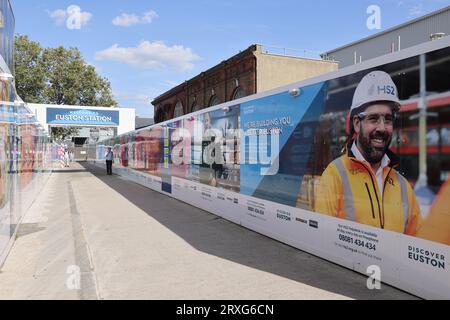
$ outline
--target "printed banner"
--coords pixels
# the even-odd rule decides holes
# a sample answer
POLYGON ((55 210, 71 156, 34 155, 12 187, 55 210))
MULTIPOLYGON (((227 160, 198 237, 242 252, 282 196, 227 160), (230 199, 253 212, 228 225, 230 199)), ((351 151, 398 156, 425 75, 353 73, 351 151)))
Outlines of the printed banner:
POLYGON ((102 144, 128 149, 128 175, 138 182, 137 171, 160 178, 160 184, 151 185, 174 197, 273 238, 365 274, 379 270, 383 281, 422 297, 431 298, 450 298, 450 102, 450 46, 425 53, 427 63, 421 69, 419 55, 354 72, 340 71, 336 77, 330 75, 328 80, 306 85, 293 85, 292 89, 254 98, 235 106, 224 105, 211 108, 199 114, 125 135, 102 144), (420 97, 420 70, 426 70, 427 97, 420 97), (426 126, 419 120, 422 115, 419 109, 420 99, 426 100, 427 112, 426 126))

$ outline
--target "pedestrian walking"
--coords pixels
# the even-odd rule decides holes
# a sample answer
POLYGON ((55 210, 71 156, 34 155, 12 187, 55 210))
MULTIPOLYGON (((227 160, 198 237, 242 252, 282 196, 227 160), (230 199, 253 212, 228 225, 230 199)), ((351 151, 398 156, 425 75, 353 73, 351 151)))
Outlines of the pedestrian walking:
POLYGON ((108 147, 106 155, 106 159, 107 175, 112 175, 112 167, 114 158, 114 154, 111 147, 108 147))

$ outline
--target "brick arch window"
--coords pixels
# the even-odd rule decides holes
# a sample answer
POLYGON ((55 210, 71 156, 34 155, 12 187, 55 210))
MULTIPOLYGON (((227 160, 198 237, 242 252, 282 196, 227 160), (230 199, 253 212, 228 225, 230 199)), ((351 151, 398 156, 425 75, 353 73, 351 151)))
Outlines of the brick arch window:
POLYGON ((173 118, 177 118, 183 116, 184 114, 183 106, 181 102, 179 100, 174 109, 174 114, 173 118))
POLYGON ((232 96, 232 100, 234 100, 242 98, 246 96, 246 94, 244 90, 240 87, 237 87, 234 91, 232 96))
POLYGON ((198 102, 194 102, 192 105, 191 110, 191 112, 195 112, 201 110, 201 107, 196 103, 198 102))
POLYGON ((211 97, 209 104, 210 107, 213 106, 220 104, 220 101, 218 97, 216 96, 218 95, 215 95, 211 97))

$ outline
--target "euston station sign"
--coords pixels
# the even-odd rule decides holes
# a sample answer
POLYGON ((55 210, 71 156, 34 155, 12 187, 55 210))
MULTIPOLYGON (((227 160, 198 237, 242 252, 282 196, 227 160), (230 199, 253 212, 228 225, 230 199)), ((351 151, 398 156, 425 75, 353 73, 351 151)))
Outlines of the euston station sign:
POLYGON ((119 126, 119 111, 96 110, 88 109, 79 109, 57 108, 47 108, 47 123, 51 125, 52 124, 63 125, 77 125, 100 126, 111 126, 115 127, 119 126))

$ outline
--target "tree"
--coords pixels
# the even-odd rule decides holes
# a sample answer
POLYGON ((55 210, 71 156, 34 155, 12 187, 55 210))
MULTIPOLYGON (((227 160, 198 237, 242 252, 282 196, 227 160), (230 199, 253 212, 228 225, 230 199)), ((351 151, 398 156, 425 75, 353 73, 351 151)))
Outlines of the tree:
MULTIPOLYGON (((17 94, 26 102, 31 103, 64 104, 71 105, 112 107, 117 106, 117 102, 113 99, 110 82, 105 78, 98 75, 94 67, 85 62, 79 50, 75 48, 65 48, 61 46, 56 48, 42 48, 38 42, 31 41, 27 36, 19 35, 15 39, 15 73, 17 94)), ((74 134, 69 129, 58 128, 53 131, 57 137, 74 134)))
POLYGON ((59 140, 63 141, 68 137, 69 137, 80 134, 79 133, 79 129, 74 127, 70 128, 58 127, 52 127, 51 130, 51 135, 54 141, 55 140, 59 140))
POLYGON ((45 74, 46 74, 42 59, 43 48, 36 42, 31 41, 25 36, 16 36, 15 41, 15 54, 14 58, 15 62, 15 83, 17 92, 24 101, 31 103, 45 103, 44 92, 46 86, 45 79, 45 74))

